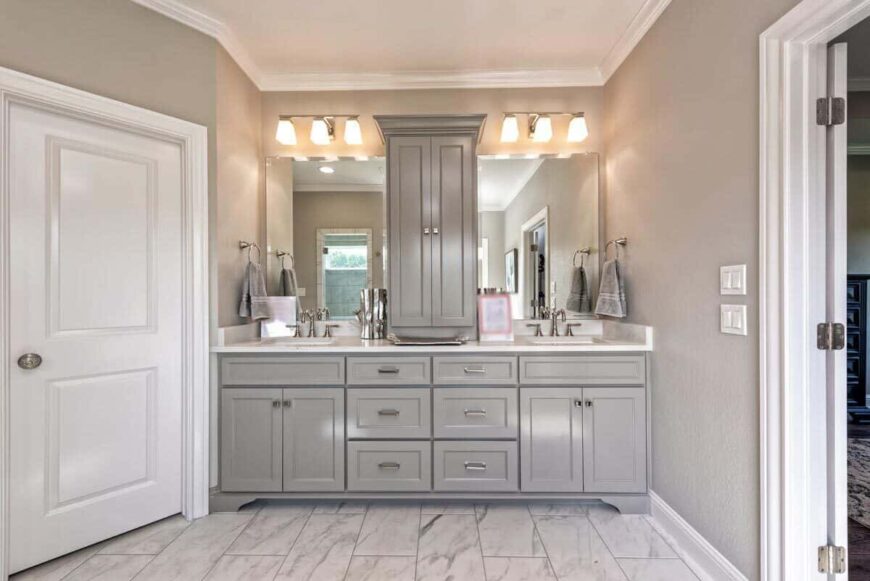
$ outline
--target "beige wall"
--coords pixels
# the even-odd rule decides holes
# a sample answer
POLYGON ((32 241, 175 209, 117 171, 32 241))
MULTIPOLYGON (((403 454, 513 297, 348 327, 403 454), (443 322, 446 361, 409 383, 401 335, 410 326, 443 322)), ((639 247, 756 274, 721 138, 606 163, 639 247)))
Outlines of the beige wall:
POLYGON ((585 88, 493 89, 309 92, 268 92, 263 94, 263 126, 265 155, 384 155, 384 148, 371 116, 379 114, 393 114, 484 113, 489 115, 478 150, 482 154, 545 152, 598 152, 603 148, 602 106, 603 88, 585 88), (524 138, 514 144, 501 144, 500 137, 502 114, 507 111, 585 111, 590 133, 589 138, 581 144, 566 144, 568 117, 556 117, 553 122, 555 137, 549 144, 535 144, 524 138), (364 144, 360 146, 348 146, 342 142, 340 126, 335 143, 328 147, 310 145, 308 138, 310 123, 303 119, 297 122, 298 146, 281 146, 274 139, 278 116, 282 114, 360 114, 364 144))
POLYGON ((504 215, 504 211, 481 211, 479 215, 479 239, 488 238, 488 287, 503 288, 505 284, 505 266, 504 215))
POLYGON ((758 206, 758 46, 760 33, 796 4, 796 0, 708 2, 674 0, 605 87, 606 122, 607 237, 628 236, 625 265, 630 321, 654 326, 656 347, 652 362, 652 488, 749 578, 759 578, 759 519, 758 206), (748 264, 749 295, 726 299, 718 294, 718 267, 724 264, 748 264), (718 328, 719 303, 746 303, 749 308, 749 337, 720 335, 718 328))
POLYGON ((316 232, 318 228, 371 228, 373 232, 372 244, 373 258, 372 281, 374 287, 383 287, 383 261, 382 257, 384 220, 384 194, 380 192, 305 192, 295 191, 293 197, 294 228, 293 230, 297 277, 299 286, 306 289, 306 295, 302 300, 303 309, 312 309, 317 307, 316 232))
MULTIPOLYGON (((293 254, 293 160, 289 158, 269 158, 266 162, 266 226, 267 246, 271 249, 266 271, 267 292, 271 295, 278 295, 280 288, 280 277, 281 261, 273 254, 278 250, 293 254)), ((284 264, 288 267, 293 266, 292 257, 284 257, 284 264)))
POLYGON ((216 245, 213 251, 217 258, 218 326, 228 326, 248 322, 237 315, 241 294, 241 283, 249 254, 239 250, 239 240, 256 241, 264 251, 260 262, 265 265, 268 259, 265 252, 266 246, 264 163, 259 119, 261 115, 260 92, 223 48, 217 47, 217 98, 216 109, 217 163, 216 245))
MULTIPOLYGON (((519 249, 521 270, 518 274, 519 285, 522 289, 528 263, 524 266, 521 229, 523 225, 545 207, 549 208, 548 228, 549 238, 550 280, 556 282, 556 306, 564 309, 571 286, 571 278, 573 274, 572 257, 575 250, 586 247, 593 248, 593 254, 586 261, 586 270, 593 296, 597 296, 598 280, 598 250, 599 187, 598 156, 586 156, 576 156, 569 159, 546 159, 505 211, 504 241, 505 247, 502 253, 514 248, 519 249)), ((523 296, 522 309, 528 302, 530 297, 523 296)), ((514 307, 517 315, 522 313, 516 303, 514 307)))
POLYGON ((849 274, 870 274, 870 155, 851 155, 848 160, 848 268, 849 274))

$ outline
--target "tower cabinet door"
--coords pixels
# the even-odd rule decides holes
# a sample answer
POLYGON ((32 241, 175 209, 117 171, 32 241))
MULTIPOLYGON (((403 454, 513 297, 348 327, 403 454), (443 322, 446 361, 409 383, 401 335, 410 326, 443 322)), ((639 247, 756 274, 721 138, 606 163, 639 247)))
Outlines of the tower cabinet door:
POLYGON ((282 390, 278 388, 222 388, 221 393, 221 490, 226 491, 259 492, 282 490, 282 411, 281 406, 282 390))
POLYGON ((475 322, 477 247, 476 238, 476 170, 474 154, 475 141, 471 136, 432 136, 431 146, 432 196, 432 325, 445 327, 472 326, 475 322))
POLYGON ((528 492, 583 492, 583 436, 582 431, 583 417, 582 396, 584 391, 580 388, 521 388, 520 393, 521 450, 521 490, 528 492))
POLYGON ((345 412, 343 388, 301 388, 297 389, 284 389, 283 395, 283 490, 288 491, 344 491, 344 438, 345 412))
POLYGON ((585 492, 645 492, 647 488, 646 451, 645 388, 608 387, 604 388, 583 388, 583 429, 584 487, 585 492))
POLYGON ((432 250, 431 217, 431 138, 427 136, 398 136, 389 138, 388 150, 389 180, 389 267, 390 275, 389 324, 393 327, 410 327, 431 326, 432 316, 431 254, 432 250))

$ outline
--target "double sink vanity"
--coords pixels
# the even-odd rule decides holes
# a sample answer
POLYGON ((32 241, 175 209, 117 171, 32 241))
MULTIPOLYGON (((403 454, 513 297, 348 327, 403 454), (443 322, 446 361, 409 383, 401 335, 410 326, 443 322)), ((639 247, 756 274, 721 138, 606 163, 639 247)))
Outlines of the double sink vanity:
POLYGON ((315 337, 237 338, 214 347, 219 363, 220 482, 211 499, 212 510, 231 510, 258 498, 490 500, 494 499, 603 500, 626 512, 648 512, 650 365, 653 332, 646 327, 596 319, 591 313, 602 255, 597 155, 591 154, 542 158, 480 159, 475 150, 483 116, 376 117, 385 139, 386 160, 329 161, 330 172, 321 171, 324 161, 277 159, 267 161, 268 289, 278 288, 277 249, 286 252, 295 266, 301 309, 329 309, 336 336, 323 338, 324 321, 315 337), (463 345, 399 346, 385 340, 362 340, 354 314, 361 288, 388 287, 386 327, 397 335, 447 338, 464 336, 472 338, 463 345), (514 341, 477 341, 477 295, 484 292, 511 294, 514 341), (585 270, 586 301, 568 301, 581 265, 585 270), (582 305, 582 311, 564 314, 570 305, 582 305), (557 311, 566 321, 543 317, 557 311))

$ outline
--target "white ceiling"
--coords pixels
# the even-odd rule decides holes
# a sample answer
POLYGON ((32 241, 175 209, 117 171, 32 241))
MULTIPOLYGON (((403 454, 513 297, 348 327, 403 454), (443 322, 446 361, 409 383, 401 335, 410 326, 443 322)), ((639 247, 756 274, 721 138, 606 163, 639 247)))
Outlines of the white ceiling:
POLYGON ((503 211, 519 193, 543 163, 544 158, 530 159, 500 159, 487 158, 478 160, 478 206, 480 211, 503 211))
POLYGON ((379 158, 365 161, 348 160, 326 161, 293 161, 293 183, 294 191, 383 191, 385 183, 385 159, 379 158), (335 170, 332 174, 322 173, 319 168, 327 165, 335 170))
POLYGON ((262 90, 331 90, 414 88, 556 86, 602 85, 664 10, 671 0, 384 0, 132 0, 216 37, 262 90))

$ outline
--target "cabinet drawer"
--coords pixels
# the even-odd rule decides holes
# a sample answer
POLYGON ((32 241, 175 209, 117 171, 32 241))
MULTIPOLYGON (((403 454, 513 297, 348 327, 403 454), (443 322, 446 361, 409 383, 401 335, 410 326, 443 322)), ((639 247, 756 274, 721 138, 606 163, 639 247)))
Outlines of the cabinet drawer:
POLYGON ((645 357, 640 355, 613 356, 612 355, 592 356, 542 357, 533 356, 520 357, 520 383, 527 385, 643 385, 645 381, 645 357))
POLYGON ((366 357, 348 357, 348 383, 352 385, 372 385, 376 386, 393 385, 429 385, 431 380, 430 367, 430 357, 424 357, 380 358, 366 357))
POLYGON ((340 357, 295 357, 254 356, 250 357, 221 357, 221 383, 225 386, 238 386, 242 385, 255 386, 324 385, 343 385, 345 377, 344 372, 344 359, 340 357))
POLYGON ((490 357, 486 358, 470 357, 433 357, 433 363, 434 383, 442 385, 472 385, 477 384, 500 385, 513 385, 517 383, 517 361, 515 357, 490 357))
POLYGON ((347 389, 347 432, 349 438, 369 438, 380 439, 403 438, 427 438, 431 436, 430 388, 393 388, 389 389, 347 389))
POLYGON ((427 491, 431 489, 431 442, 399 442, 353 441, 347 443, 348 453, 348 491, 427 491))
POLYGON ((517 388, 435 388, 434 393, 434 432, 436 438, 516 438, 518 430, 517 388))
POLYGON ((500 442, 452 441, 450 442, 434 442, 434 489, 441 491, 476 491, 480 492, 503 491, 518 491, 518 466, 516 442, 500 442))

